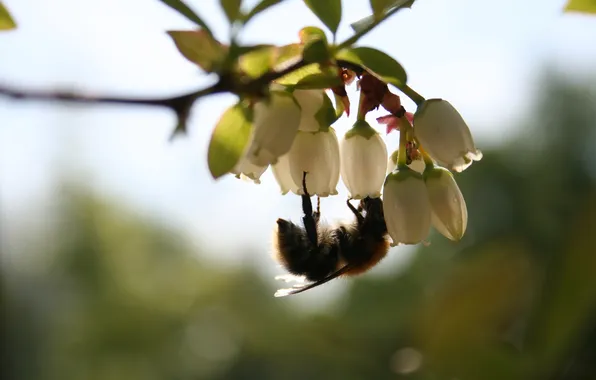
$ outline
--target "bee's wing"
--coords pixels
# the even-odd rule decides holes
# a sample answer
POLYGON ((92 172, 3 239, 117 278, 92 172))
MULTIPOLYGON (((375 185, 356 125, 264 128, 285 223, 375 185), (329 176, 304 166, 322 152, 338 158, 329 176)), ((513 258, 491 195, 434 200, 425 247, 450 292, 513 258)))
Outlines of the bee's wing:
POLYGON ((297 294, 316 287, 324 284, 346 273, 353 268, 349 265, 345 265, 345 266, 321 280, 309 284, 299 285, 295 285, 291 288, 280 289, 275 292, 274 297, 282 297, 290 295, 297 294))

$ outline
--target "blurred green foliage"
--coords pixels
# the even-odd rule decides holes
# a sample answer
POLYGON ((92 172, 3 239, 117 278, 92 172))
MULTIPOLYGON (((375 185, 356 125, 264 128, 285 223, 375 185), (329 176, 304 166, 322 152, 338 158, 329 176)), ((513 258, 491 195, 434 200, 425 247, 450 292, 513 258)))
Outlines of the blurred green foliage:
POLYGON ((10 30, 16 28, 16 24, 12 17, 4 5, 0 1, 0 31, 6 30, 10 30))
POLYGON ((198 379, 577 379, 596 378, 596 186, 593 169, 596 122, 595 84, 574 85, 547 75, 537 106, 528 113, 527 122, 519 125, 520 134, 457 177, 470 212, 468 233, 459 245, 437 236, 430 247, 421 247, 403 272, 387 277, 364 276, 351 280, 352 285, 337 311, 312 315, 295 311, 285 299, 273 299, 274 280, 261 278, 251 270, 226 270, 205 264, 190 245, 177 235, 75 188, 64 196, 51 234, 54 244, 32 235, 32 253, 45 263, 29 271, 16 256, 2 262, 3 343, 3 379, 99 379, 103 380, 198 379))

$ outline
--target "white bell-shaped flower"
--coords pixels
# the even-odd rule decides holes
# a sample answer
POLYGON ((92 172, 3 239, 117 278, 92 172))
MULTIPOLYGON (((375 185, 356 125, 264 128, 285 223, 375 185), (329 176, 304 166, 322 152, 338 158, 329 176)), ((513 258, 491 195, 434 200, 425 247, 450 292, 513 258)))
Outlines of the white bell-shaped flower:
POLYGON ((307 132, 315 132, 319 131, 320 127, 318 120, 315 117, 324 104, 324 96, 326 96, 323 90, 295 90, 293 94, 301 108, 301 113, 299 130, 307 132))
MULTIPOLYGON (((396 170, 399 150, 396 150, 389 156, 387 168, 387 175, 395 170, 396 170)), ((417 172, 422 174, 424 172, 426 165, 422 159, 415 159, 407 166, 417 172)))
POLYGON ((338 195, 337 187, 340 177, 340 153, 339 142, 335 130, 331 127, 329 127, 329 131, 325 135, 327 139, 328 151, 329 156, 330 154, 331 170, 331 174, 329 178, 329 195, 338 195))
POLYGON ((366 197, 376 198, 380 196, 383 183, 386 173, 388 155, 386 145, 381 137, 365 120, 360 120, 355 123, 354 127, 347 132, 340 145, 341 169, 341 177, 349 192, 351 198, 356 199, 362 199, 366 197))
POLYGON ((461 239, 466 231, 468 215, 465 201, 461 192, 452 174, 447 169, 435 167, 424 172, 424 177, 431 207, 432 213, 432 224, 440 233, 451 240, 457 241, 461 239))
POLYGON ((252 164, 246 157, 242 157, 231 173, 234 174, 238 179, 252 180, 254 183, 259 184, 261 183, 260 179, 261 175, 265 172, 269 165, 259 166, 252 164))
POLYGON ((475 161, 479 161, 482 157, 481 151, 476 148, 469 128, 457 110, 448 102, 442 99, 430 99, 423 102, 414 115, 414 132, 423 149, 440 165, 457 172, 463 171, 475 161))
POLYGON ((388 232, 393 241, 392 246, 400 244, 416 244, 424 240, 429 234, 431 223, 431 209, 426 186, 423 179, 422 175, 407 167, 393 172, 387 176, 385 182, 383 190, 383 209, 388 232))
POLYGON ((272 165, 272 171, 277 182, 280 188, 282 195, 284 195, 291 191, 297 195, 300 186, 293 181, 290 171, 289 153, 279 157, 277 164, 272 165))
POLYGON ((291 147, 299 127, 301 114, 301 110, 299 106, 292 95, 283 91, 271 91, 271 95, 268 102, 259 102, 254 105, 254 112, 253 131, 247 152, 247 156, 250 162, 258 166, 263 166, 276 163, 279 157, 287 153, 291 147))
POLYGON ((307 172, 306 181, 306 187, 309 194, 324 197, 338 193, 335 187, 338 184, 336 179, 339 175, 339 150, 337 138, 330 128, 326 131, 312 132, 307 132, 299 131, 289 153, 289 162, 290 174, 294 183, 298 185, 298 194, 304 194, 302 183, 304 172, 307 172), (335 186, 332 186, 335 179, 335 186))

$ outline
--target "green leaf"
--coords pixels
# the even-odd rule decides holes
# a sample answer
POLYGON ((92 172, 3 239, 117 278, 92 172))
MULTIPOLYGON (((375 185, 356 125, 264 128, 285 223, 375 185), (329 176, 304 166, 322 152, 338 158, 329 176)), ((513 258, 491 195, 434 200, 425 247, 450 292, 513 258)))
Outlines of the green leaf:
POLYGON ((243 22, 246 23, 258 14, 279 3, 283 1, 284 0, 261 0, 261 2, 256 5, 248 14, 244 16, 243 22))
POLYGON ((240 70, 245 74, 252 78, 256 78, 271 70, 272 67, 275 61, 276 47, 272 46, 264 46, 257 49, 252 50, 240 56, 238 63, 240 70))
POLYGON ((277 83, 284 85, 296 85, 300 81, 309 76, 315 74, 323 74, 318 64, 309 64, 282 77, 276 80, 276 84, 277 83))
POLYGON ((334 87, 342 84, 342 80, 340 78, 337 74, 333 75, 320 72, 321 73, 310 74, 300 79, 295 85, 291 86, 296 89, 325 89, 334 87))
POLYGON ((341 0, 304 0, 304 2, 310 9, 330 30, 334 34, 336 33, 341 20, 342 12, 342 7, 341 0))
POLYGON ((0 30, 10 30, 16 28, 16 24, 12 18, 10 14, 3 4, 0 1, 0 30))
POLYGON ((289 64, 294 62, 298 62, 302 57, 303 46, 299 44, 291 44, 285 45, 277 48, 275 60, 275 67, 281 66, 285 66, 289 64))
POLYGON ((159 0, 179 13, 205 30, 209 35, 214 35, 210 29, 206 23, 189 7, 181 0, 159 0))
POLYGON ((334 98, 336 106, 335 112, 337 120, 341 116, 346 109, 344 102, 344 99, 339 95, 334 93, 334 98))
POLYGON ((355 48, 350 48, 339 51, 336 55, 336 60, 343 60, 361 66, 384 82, 392 84, 398 88, 406 84, 407 80, 406 72, 398 62, 388 55, 376 49, 367 47, 357 47, 355 48))
POLYGON ((361 19, 351 24, 350 25, 355 32, 358 33, 366 29, 371 25, 384 16, 388 13, 396 10, 396 8, 411 8, 411 7, 415 0, 370 0, 370 5, 373 10, 374 14, 361 19))
POLYGON ((238 103, 224 112, 216 126, 212 134, 208 150, 208 163, 209 169, 213 177, 217 179, 234 169, 244 153, 249 140, 252 129, 252 115, 250 110, 238 103))
POLYGON ((220 0, 220 4, 230 23, 234 23, 238 19, 240 15, 240 11, 242 0, 220 0))
POLYGON ((312 40, 319 39, 323 40, 323 41, 327 42, 327 38, 324 31, 317 27, 311 26, 302 28, 299 32, 299 38, 302 44, 304 44, 312 40))
POLYGON ((173 39, 176 46, 182 55, 190 61, 196 64, 207 72, 218 71, 227 54, 227 48, 214 39, 210 34, 203 30, 196 31, 167 31, 168 35, 173 39))
POLYGON ((307 42, 304 47, 303 52, 303 58, 305 62, 310 63, 318 63, 328 61, 331 55, 327 44, 325 40, 319 39, 314 39, 307 42))
MULTIPOLYGON (((319 124, 323 129, 327 128, 337 121, 339 117, 336 113, 336 111, 329 97, 325 93, 323 96, 323 105, 315 115, 315 117, 319 124)), ((341 116, 341 112, 339 115, 341 116)))
POLYGON ((583 13, 596 14, 596 0, 569 0, 565 8, 565 12, 579 12, 583 13))

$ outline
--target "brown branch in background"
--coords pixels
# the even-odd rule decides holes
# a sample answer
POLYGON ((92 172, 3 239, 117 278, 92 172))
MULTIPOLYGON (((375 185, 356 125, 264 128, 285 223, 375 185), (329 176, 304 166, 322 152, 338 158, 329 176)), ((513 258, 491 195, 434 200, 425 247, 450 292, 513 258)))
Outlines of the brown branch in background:
POLYGON ((237 83, 231 75, 222 74, 218 82, 212 86, 193 92, 169 98, 141 98, 106 96, 96 96, 66 91, 44 91, 24 90, 13 87, 0 85, 0 95, 19 100, 31 100, 57 102, 66 102, 92 104, 112 104, 150 106, 166 107, 171 109, 177 114, 178 122, 174 134, 185 132, 187 119, 191 108, 195 101, 203 96, 225 92, 230 92, 238 94, 250 94, 262 97, 266 92, 266 88, 271 82, 288 74, 306 65, 305 61, 301 60, 281 71, 266 73, 259 77, 245 83, 237 83))
POLYGON ((234 83, 230 76, 223 75, 217 83, 204 89, 174 97, 166 98, 141 98, 106 96, 96 96, 66 91, 44 91, 24 90, 13 87, 0 85, 0 94, 10 98, 21 100, 31 100, 61 102, 114 104, 155 106, 167 107, 175 110, 179 109, 182 104, 192 103, 202 96, 224 92, 261 94, 263 90, 270 82, 286 75, 304 66, 305 62, 302 60, 278 72, 268 72, 255 79, 243 84, 234 83))

